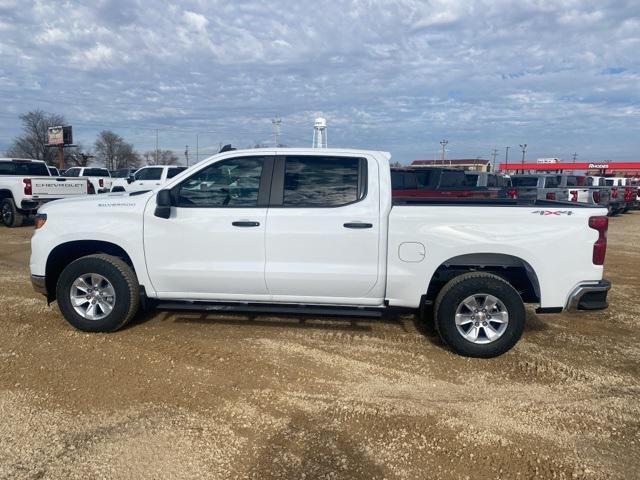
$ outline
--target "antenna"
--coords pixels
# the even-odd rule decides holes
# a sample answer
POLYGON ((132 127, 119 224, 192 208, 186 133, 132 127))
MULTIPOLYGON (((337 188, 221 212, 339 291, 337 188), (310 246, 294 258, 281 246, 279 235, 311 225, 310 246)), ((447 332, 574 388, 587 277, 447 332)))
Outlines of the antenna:
POLYGON ((312 148, 327 148, 327 124, 326 119, 322 117, 315 118, 314 127, 313 141, 312 148))

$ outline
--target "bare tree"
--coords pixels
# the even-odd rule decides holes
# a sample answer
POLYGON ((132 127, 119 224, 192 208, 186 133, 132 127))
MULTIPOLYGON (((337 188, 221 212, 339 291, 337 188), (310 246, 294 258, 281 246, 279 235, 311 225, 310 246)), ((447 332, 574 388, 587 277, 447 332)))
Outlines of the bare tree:
POLYGON ((86 167, 95 156, 89 151, 85 151, 80 143, 77 147, 67 148, 64 152, 65 165, 68 167, 86 167))
POLYGON ((54 163, 58 153, 57 149, 45 147, 48 141, 48 128, 54 126, 58 126, 66 124, 63 115, 49 113, 39 110, 33 110, 19 116, 23 126, 23 134, 15 139, 5 154, 10 157, 38 159, 43 160, 50 164, 54 163))
POLYGON ((158 150, 157 152, 154 150, 144 152, 143 157, 147 165, 179 165, 179 158, 173 151, 169 150, 158 150), (157 161, 156 158, 156 152, 157 154, 157 161))
POLYGON ((108 130, 104 130, 99 133, 95 143, 95 156, 98 163, 104 164, 107 169, 113 170, 122 168, 137 167, 140 163, 140 156, 136 153, 132 144, 125 142, 123 138, 114 132, 108 130))

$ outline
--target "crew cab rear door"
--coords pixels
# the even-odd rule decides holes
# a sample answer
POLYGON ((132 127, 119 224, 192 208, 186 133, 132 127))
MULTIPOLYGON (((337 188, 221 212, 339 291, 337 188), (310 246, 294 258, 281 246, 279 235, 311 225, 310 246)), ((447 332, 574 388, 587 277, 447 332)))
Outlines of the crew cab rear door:
POLYGON ((381 303, 384 292, 384 282, 379 281, 380 237, 382 230, 380 219, 378 165, 375 160, 344 154, 298 154, 276 155, 271 190, 270 207, 267 215, 266 244, 266 282, 269 292, 275 301, 348 304, 352 303, 377 305, 381 303))

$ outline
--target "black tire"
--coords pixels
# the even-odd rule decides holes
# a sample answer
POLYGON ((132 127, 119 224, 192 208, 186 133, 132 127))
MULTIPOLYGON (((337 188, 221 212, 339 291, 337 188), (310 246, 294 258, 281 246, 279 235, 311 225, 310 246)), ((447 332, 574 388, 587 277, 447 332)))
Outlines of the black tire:
POLYGON ((6 226, 11 228, 14 227, 18 227, 22 226, 24 218, 22 214, 17 208, 13 199, 11 198, 4 198, 0 204, 0 213, 2 217, 2 223, 6 226))
POLYGON ((56 291, 58 305, 64 317, 71 325, 80 330, 90 332, 113 332, 125 326, 134 316, 138 310, 140 301, 139 294, 139 285, 136 276, 131 267, 118 257, 102 254, 95 254, 80 258, 69 264, 62 272, 57 282, 56 291), (105 317, 99 320, 90 320, 77 313, 71 303, 70 294, 74 281, 82 275, 89 273, 99 274, 109 281, 115 290, 115 303, 111 312, 105 317))
POLYGON ((457 353, 464 356, 487 358, 493 357, 503 354, 515 345, 523 333, 526 315, 523 302, 517 291, 506 281, 497 275, 478 272, 472 272, 455 277, 444 286, 437 296, 434 309, 436 329, 444 343, 457 353), (457 308, 467 296, 489 294, 499 299, 507 309, 508 315, 508 322, 506 328, 500 337, 490 343, 480 344, 468 340, 459 332, 455 322, 457 308))

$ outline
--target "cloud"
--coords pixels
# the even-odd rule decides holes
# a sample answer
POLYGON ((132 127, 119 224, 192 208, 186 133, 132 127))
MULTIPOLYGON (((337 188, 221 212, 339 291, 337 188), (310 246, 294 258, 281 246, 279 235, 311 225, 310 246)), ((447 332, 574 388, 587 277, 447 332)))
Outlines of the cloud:
POLYGON ((204 146, 232 142, 242 146, 271 138, 271 117, 278 113, 282 119, 282 141, 291 145, 310 145, 314 114, 321 112, 328 118, 330 145, 389 149, 400 161, 433 155, 441 138, 448 137, 451 156, 488 156, 493 147, 529 143, 529 156, 566 156, 582 149, 593 158, 638 158, 640 99, 640 8, 633 2, 618 0, 564 0, 555 2, 491 0, 479 1, 453 0, 354 0, 347 2, 266 2, 254 0, 239 2, 188 0, 177 4, 139 0, 111 0, 55 2, 0 0, 0 151, 18 131, 17 113, 36 108, 63 113, 74 126, 76 136, 89 145, 101 128, 113 128, 143 150, 155 145, 155 129, 159 129, 161 146, 183 151, 185 144, 193 145, 197 133, 204 146))

